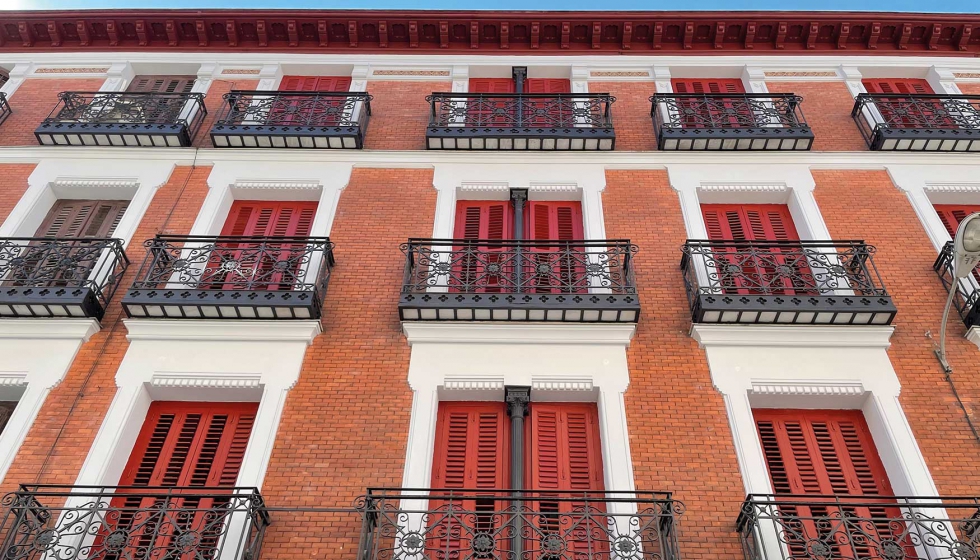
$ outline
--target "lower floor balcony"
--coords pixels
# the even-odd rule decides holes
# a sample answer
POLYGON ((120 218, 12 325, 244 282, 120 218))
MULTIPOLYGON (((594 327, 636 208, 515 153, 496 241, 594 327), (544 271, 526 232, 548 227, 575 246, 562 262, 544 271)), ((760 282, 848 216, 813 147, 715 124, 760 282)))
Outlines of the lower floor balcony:
POLYGON ((270 519, 257 488, 159 487, 96 487, 41 485, 21 485, 18 490, 3 497, 5 515, 0 523, 3 558, 21 560, 82 559, 129 560, 198 559, 250 560, 259 558, 263 538, 270 519))
POLYGON ((735 241, 690 240, 684 245, 681 265, 693 323, 886 325, 891 323, 896 313, 896 308, 882 281, 873 259, 875 248, 860 241, 735 241))
POLYGON ((0 317, 69 317, 101 319, 129 263, 120 239, 68 238, 0 238, 0 317))
POLYGON ((913 497, 818 495, 749 495, 737 519, 737 528, 746 560, 795 560, 802 559, 823 560, 838 559, 861 560, 964 560, 980 558, 980 498, 913 497))
POLYGON ((309 237, 179 236, 159 235, 145 243, 147 255, 138 272, 135 280, 121 300, 128 317, 145 317, 206 319, 317 319, 321 317, 323 298, 334 262, 333 245, 328 238, 309 237))
POLYGON ((953 299, 953 306, 959 314, 965 325, 969 328, 980 325, 980 278, 975 270, 974 275, 957 281, 952 275, 953 261, 953 243, 948 241, 934 263, 934 269, 947 292, 952 289, 956 290, 953 299))
POLYGON ((594 322, 631 323, 638 321, 640 309, 632 261, 638 248, 627 240, 579 240, 575 241, 531 240, 411 239, 401 247, 406 256, 404 279, 399 302, 399 312, 401 320, 594 322))
POLYGON ((460 559, 593 560, 634 559, 679 560, 677 521, 684 508, 670 493, 531 490, 370 489, 359 506, 364 513, 358 560, 449 560, 460 559))

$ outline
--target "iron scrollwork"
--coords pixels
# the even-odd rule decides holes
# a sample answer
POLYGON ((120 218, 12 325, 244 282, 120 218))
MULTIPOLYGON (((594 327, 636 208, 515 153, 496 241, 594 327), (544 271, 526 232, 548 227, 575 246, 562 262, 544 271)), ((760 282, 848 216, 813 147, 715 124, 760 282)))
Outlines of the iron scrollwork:
POLYGON ((64 123, 112 124, 163 125, 180 124, 186 126, 192 126, 187 118, 198 117, 193 120, 197 123, 206 113, 204 105, 204 95, 199 93, 125 93, 103 92, 69 92, 59 93, 60 104, 44 122, 43 124, 64 123))
POLYGON ((471 93, 434 93, 426 98, 431 107, 429 127, 520 128, 547 128, 562 129, 579 127, 611 129, 612 123, 610 107, 615 98, 607 94, 495 94, 471 93))
POLYGON ((791 94, 771 93, 767 94, 656 94, 650 98, 657 129, 680 129, 691 128, 724 129, 793 128, 807 127, 801 108, 802 97, 791 94))
POLYGON ((372 96, 362 92, 300 92, 232 91, 224 96, 226 103, 225 109, 215 122, 215 126, 256 125, 298 127, 358 127, 363 125, 366 116, 370 116, 372 96))

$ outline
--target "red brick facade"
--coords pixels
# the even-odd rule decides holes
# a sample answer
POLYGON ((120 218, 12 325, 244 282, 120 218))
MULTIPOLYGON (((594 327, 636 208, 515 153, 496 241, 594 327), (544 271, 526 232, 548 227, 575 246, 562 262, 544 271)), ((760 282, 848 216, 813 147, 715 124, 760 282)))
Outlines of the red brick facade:
POLYGON ((867 147, 856 124, 850 116, 855 101, 842 81, 832 82, 767 82, 768 91, 782 93, 793 93, 804 98, 801 107, 805 120, 810 125, 815 136, 812 150, 825 151, 865 151, 867 147))
POLYGON ((70 79, 39 78, 25 80, 13 96, 7 98, 13 114, 3 123, 2 135, 0 133, 0 146, 38 145, 34 132, 39 125, 58 105, 58 93, 65 91, 98 91, 105 80, 96 78, 80 79, 70 79))
POLYGON ((373 96, 371 122, 365 140, 365 148, 376 150, 418 150, 425 149, 425 129, 429 121, 430 105, 424 98, 434 92, 451 91, 451 82, 423 81, 368 81, 368 93, 373 96))

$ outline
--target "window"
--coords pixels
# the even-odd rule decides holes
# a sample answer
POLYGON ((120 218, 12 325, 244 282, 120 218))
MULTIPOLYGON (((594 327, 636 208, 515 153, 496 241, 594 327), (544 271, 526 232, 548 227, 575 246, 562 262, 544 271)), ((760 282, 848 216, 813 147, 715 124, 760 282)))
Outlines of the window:
POLYGON ((961 221, 974 212, 980 212, 980 205, 960 205, 936 204, 934 207, 950 237, 954 237, 961 221))
POLYGON ((751 109, 741 96, 745 91, 741 79, 671 79, 673 93, 689 95, 678 100, 679 109, 683 112, 682 123, 685 128, 711 128, 742 125, 751 126, 754 121, 751 109), (732 97, 726 97, 722 94, 730 94, 732 97))
POLYGON ((126 92, 135 93, 172 93, 183 94, 190 93, 194 85, 196 76, 136 76, 127 88, 126 92))
POLYGON ((902 526, 900 511, 881 500, 836 502, 832 496, 893 496, 892 490, 862 413, 854 410, 786 410, 756 409, 754 415, 776 501, 786 501, 779 508, 787 526, 796 527, 796 531, 784 533, 792 557, 807 556, 806 548, 815 539, 833 549, 833 557, 866 559, 888 557, 878 548, 886 542, 908 549, 912 548, 902 526), (838 520, 851 519, 847 528, 838 520))
POLYGON ((75 237, 98 238, 111 237, 129 205, 129 201, 97 200, 73 200, 59 199, 53 206, 36 232, 35 237, 54 238, 71 238, 75 237))
POLYGON ((352 78, 348 76, 284 76, 281 81, 278 91, 311 92, 347 92, 351 86, 352 78))
POLYGON ((2 433, 12 414, 17 404, 17 401, 0 401, 0 433, 2 433))

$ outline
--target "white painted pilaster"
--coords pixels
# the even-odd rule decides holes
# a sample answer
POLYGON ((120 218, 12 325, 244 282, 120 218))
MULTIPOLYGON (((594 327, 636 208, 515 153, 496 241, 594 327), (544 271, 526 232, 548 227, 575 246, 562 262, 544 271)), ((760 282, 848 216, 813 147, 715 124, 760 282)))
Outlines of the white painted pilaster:
POLYGON ((105 92, 124 92, 135 76, 135 72, 132 66, 129 62, 118 62, 112 64, 109 68, 106 79, 98 91, 105 92))
POLYGON ((13 67, 9 73, 7 82, 0 87, 0 91, 6 94, 8 101, 23 83, 28 75, 33 72, 35 66, 31 63, 18 63, 13 67))

